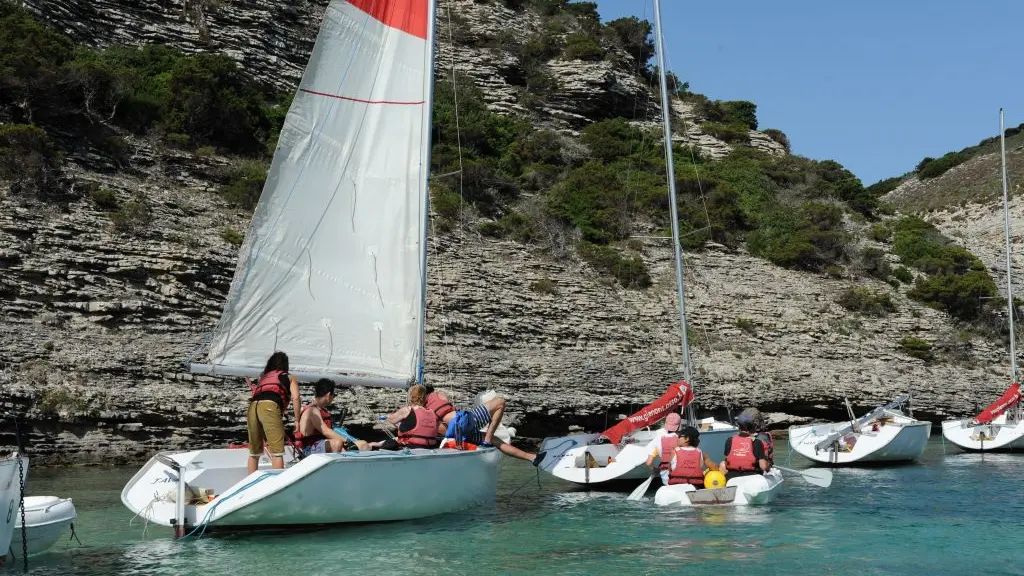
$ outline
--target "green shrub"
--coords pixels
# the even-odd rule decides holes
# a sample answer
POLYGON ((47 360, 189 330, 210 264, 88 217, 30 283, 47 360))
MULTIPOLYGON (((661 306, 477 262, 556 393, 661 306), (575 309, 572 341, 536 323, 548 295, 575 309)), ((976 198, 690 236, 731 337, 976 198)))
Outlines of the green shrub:
POLYGON ((934 355, 932 351, 932 344, 926 340, 914 337, 904 337, 898 343, 897 349, 902 352, 908 355, 925 361, 929 361, 933 359, 934 355))
POLYGON ((865 287, 853 287, 847 289, 837 298, 836 302, 848 310, 871 316, 885 316, 897 310, 888 293, 877 292, 865 287))
POLYGON ((926 157, 916 167, 917 172, 920 179, 925 179, 938 177, 947 171, 970 159, 971 155, 966 152, 950 152, 940 158, 936 159, 926 157))
POLYGON ((620 182, 620 171, 613 166, 596 162, 592 162, 570 172, 567 177, 550 191, 546 205, 547 215, 573 225, 581 231, 583 238, 589 242, 603 244, 628 236, 631 228, 631 204, 628 190, 620 182))
POLYGON ((892 276, 896 279, 905 284, 908 284, 912 282, 914 278, 912 272, 908 268, 901 266, 896 266, 892 272, 892 276))
POLYGON ((636 71, 640 72, 647 71, 649 62, 654 54, 654 43, 651 36, 652 32, 652 26, 650 22, 631 16, 613 20, 607 23, 606 27, 626 52, 634 58, 636 71))
POLYGON ((893 233, 893 229, 890 223, 886 222, 882 222, 874 225, 869 229, 868 236, 873 240, 879 242, 886 242, 892 239, 893 233))
POLYGON ((880 181, 873 184, 867 188, 868 192, 877 197, 887 194, 898 187, 902 182, 902 177, 892 177, 880 181))
POLYGON ((836 205, 817 202, 805 202, 796 209, 779 205, 772 208, 760 215, 757 229, 748 237, 748 247, 751 253, 785 267, 820 271, 826 266, 840 261, 844 254, 848 236, 841 230, 842 210, 836 205))
POLYGON ((133 200, 122 204, 119 210, 111 215, 111 219, 115 231, 120 233, 133 234, 138 234, 144 231, 146 227, 152 220, 152 213, 150 208, 145 202, 133 200))
POLYGON ((772 128, 770 128, 763 131, 769 138, 782 145, 786 153, 791 153, 791 145, 788 136, 780 130, 772 128))
POLYGON ((17 124, 0 124, 0 178, 11 181, 11 190, 14 194, 42 198, 55 197, 61 193, 59 183, 62 173, 62 156, 53 145, 44 130, 35 125, 17 124))
POLYGON ((877 248, 868 247, 861 250, 860 256, 863 269, 868 275, 885 281, 891 275, 891 268, 884 251, 877 248))
POLYGON ((753 320, 745 318, 736 318, 735 323, 736 327, 745 332, 751 335, 756 335, 757 330, 756 328, 756 324, 753 320))
POLYGON ((233 205, 250 211, 254 210, 258 202, 267 178, 268 164, 264 161, 252 159, 241 159, 227 169, 226 176, 226 182, 219 190, 220 195, 226 200, 233 205))
POLYGON ((504 215, 500 220, 484 222, 479 227, 479 231, 484 235, 499 238, 510 238, 520 242, 527 243, 537 239, 537 233, 533 223, 526 215, 520 212, 513 211, 504 215))
POLYGON ((918 278, 913 288, 908 292, 908 296, 921 301, 931 306, 945 310, 951 315, 962 320, 974 320, 980 317, 987 303, 986 300, 993 298, 996 294, 995 284, 990 276, 984 271, 972 270, 962 274, 941 274, 925 278, 918 278))
POLYGON ((431 207, 441 219, 456 220, 460 217, 462 205, 462 199, 458 193, 445 186, 436 184, 431 187, 431 207))
POLYGON ((651 285, 651 280, 645 264, 639 256, 624 256, 613 247, 598 245, 583 241, 578 247, 579 254, 598 271, 615 277, 624 288, 645 288, 651 285))
POLYGON ((553 295, 558 293, 557 287, 554 281, 548 278, 542 278, 535 281, 530 284, 530 288, 534 293, 553 295))
POLYGON ((565 45, 563 49, 563 57, 568 60, 601 61, 605 55, 605 51, 594 37, 584 34, 568 34, 565 39, 565 45))
POLYGON ((222 239, 229 244, 236 247, 241 246, 244 239, 244 234, 236 229, 227 226, 223 226, 219 231, 219 234, 222 239))
POLYGON ((658 151, 662 148, 656 142, 642 131, 621 118, 615 118, 590 124, 583 129, 579 140, 588 147, 593 158, 606 162, 611 162, 618 159, 630 157, 644 158, 657 157, 658 151))
POLYGON ((97 187, 89 191, 90 198, 99 210, 106 211, 115 211, 119 209, 120 204, 115 193, 109 189, 97 187))
POLYGON ((736 123, 725 124, 716 122, 703 122, 700 126, 703 131, 708 134, 726 142, 733 143, 744 143, 749 142, 749 131, 748 127, 742 124, 736 123))

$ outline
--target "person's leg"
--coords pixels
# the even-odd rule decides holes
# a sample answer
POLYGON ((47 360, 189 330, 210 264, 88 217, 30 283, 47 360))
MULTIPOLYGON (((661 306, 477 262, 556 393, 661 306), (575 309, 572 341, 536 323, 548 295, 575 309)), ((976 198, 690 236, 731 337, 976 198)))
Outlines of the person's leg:
POLYGON ((506 455, 526 461, 533 462, 537 455, 522 450, 509 443, 506 443, 499 438, 493 438, 493 445, 501 452, 506 455))
POLYGON ((263 451, 264 439, 256 408, 256 402, 250 402, 248 408, 246 417, 249 448, 249 456, 247 464, 247 473, 251 474, 257 470, 259 461, 263 451))
POLYGON ((475 406, 471 411, 475 421, 475 425, 482 427, 486 426, 483 442, 493 444, 493 436, 494 432, 500 423, 503 416, 505 401, 503 397, 495 397, 480 405, 475 406))
POLYGON ((270 453, 273 469, 284 469, 285 430, 280 408, 276 402, 270 401, 259 401, 257 410, 270 453))

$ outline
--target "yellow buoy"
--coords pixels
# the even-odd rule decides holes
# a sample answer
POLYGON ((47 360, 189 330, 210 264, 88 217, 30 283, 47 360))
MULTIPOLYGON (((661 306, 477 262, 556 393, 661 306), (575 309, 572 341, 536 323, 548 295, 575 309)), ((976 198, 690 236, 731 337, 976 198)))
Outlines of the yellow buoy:
POLYGON ((718 471, 710 471, 705 475, 704 482, 705 488, 721 488, 726 486, 727 481, 725 475, 718 471))

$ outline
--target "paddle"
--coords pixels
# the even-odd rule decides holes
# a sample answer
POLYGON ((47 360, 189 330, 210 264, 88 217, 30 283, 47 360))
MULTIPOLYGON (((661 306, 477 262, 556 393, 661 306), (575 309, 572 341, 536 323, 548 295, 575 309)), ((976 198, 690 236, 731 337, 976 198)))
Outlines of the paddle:
POLYGON ((653 475, 648 477, 644 482, 631 492, 627 498, 627 500, 636 501, 641 500, 647 491, 654 477, 653 475))
POLYGON ((781 470, 802 476, 804 480, 813 485, 821 487, 828 487, 832 482, 833 476, 830 470, 818 468, 812 468, 804 470, 799 470, 778 466, 774 466, 781 470))

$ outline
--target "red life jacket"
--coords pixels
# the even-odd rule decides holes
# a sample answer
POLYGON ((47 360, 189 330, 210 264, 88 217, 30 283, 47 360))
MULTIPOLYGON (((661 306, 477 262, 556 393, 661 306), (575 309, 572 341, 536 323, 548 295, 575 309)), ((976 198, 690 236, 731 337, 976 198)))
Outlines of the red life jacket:
POLYGON ((403 431, 400 430, 397 436, 398 442, 403 445, 413 447, 434 447, 438 444, 437 432, 438 420, 436 414, 431 410, 418 406, 414 406, 411 413, 415 415, 416 424, 411 430, 403 431))
POLYGON ((726 467, 729 472, 751 472, 757 470, 757 464, 753 449, 753 437, 738 435, 731 438, 730 452, 726 456, 726 467))
POLYGON ((250 385, 252 392, 251 400, 255 399, 258 395, 266 392, 270 392, 277 395, 283 412, 288 405, 290 398, 290 386, 283 385, 280 380, 283 374, 287 380, 287 374, 279 370, 272 370, 262 375, 255 386, 250 385))
POLYGON ((426 408, 434 412, 438 420, 442 421, 446 415, 455 411, 454 407, 449 401, 444 399, 436 392, 432 392, 427 395, 425 402, 426 408))
POLYGON ((660 448, 659 452, 660 458, 659 470, 669 470, 672 455, 677 445, 678 435, 673 433, 664 435, 660 440, 660 448))
MULTIPOLYGON (((303 435, 300 430, 300 426, 297 424, 294 435, 295 445, 297 449, 302 450, 307 446, 311 446, 320 440, 327 439, 320 430, 308 435, 303 435)), ((317 407, 320 411, 320 415, 324 423, 328 428, 332 427, 332 421, 331 416, 327 410, 317 407)), ((311 404, 304 407, 300 416, 300 425, 301 423, 301 417, 306 411, 315 407, 315 405, 311 404)))
POLYGON ((758 434, 756 438, 761 441, 764 447, 765 457, 769 464, 769 465, 773 464, 774 452, 774 440, 770 432, 765 430, 758 434))
POLYGON ((691 484, 698 488, 704 487, 703 454, 698 448, 684 447, 677 447, 674 451, 676 462, 674 467, 669 470, 669 484, 691 484))

